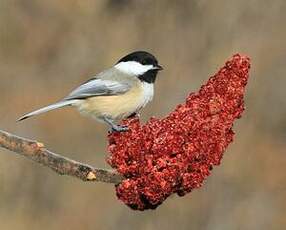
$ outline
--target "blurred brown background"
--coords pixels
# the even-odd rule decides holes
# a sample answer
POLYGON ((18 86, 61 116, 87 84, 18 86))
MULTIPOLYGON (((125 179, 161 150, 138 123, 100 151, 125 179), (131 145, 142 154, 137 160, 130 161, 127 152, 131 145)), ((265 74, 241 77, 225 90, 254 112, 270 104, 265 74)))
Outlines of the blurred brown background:
POLYGON ((286 221, 286 86, 286 2, 282 0, 269 1, 253 0, 213 0, 170 1, 132 0, 60 0, 41 1, 31 0, 0 0, 0 128, 17 134, 44 142, 48 148, 72 158, 100 167, 106 167, 106 126, 80 116, 75 110, 67 109, 52 112, 21 123, 15 123, 16 118, 24 113, 56 101, 64 96, 72 89, 96 73, 112 65, 121 57, 131 51, 143 49, 155 54, 166 69, 160 73, 156 86, 155 100, 143 111, 142 119, 146 121, 151 116, 163 117, 190 92, 195 90, 222 66, 231 55, 237 52, 249 55, 252 60, 251 77, 247 89, 246 102, 247 110, 235 126, 236 135, 234 143, 229 147, 220 167, 215 168, 203 187, 183 197, 172 196, 155 211, 135 212, 116 199, 113 185, 100 183, 84 183, 74 178, 58 176, 50 170, 0 148, 0 229, 87 229, 136 229, 140 230, 167 229, 227 230, 232 229, 285 229, 286 221))

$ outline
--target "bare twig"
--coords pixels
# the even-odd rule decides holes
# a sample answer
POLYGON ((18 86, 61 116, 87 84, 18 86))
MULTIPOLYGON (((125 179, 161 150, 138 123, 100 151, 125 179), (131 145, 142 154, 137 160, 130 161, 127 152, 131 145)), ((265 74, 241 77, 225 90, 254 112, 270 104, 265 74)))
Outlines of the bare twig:
POLYGON ((56 172, 61 175, 67 175, 76 177, 84 181, 99 181, 109 183, 113 183, 118 184, 123 178, 119 174, 113 171, 105 169, 101 169, 95 168, 86 164, 81 163, 52 152, 44 148, 44 146, 42 143, 35 141, 16 136, 7 132, 0 130, 0 146, 7 149, 19 154, 43 165, 48 167, 56 172))

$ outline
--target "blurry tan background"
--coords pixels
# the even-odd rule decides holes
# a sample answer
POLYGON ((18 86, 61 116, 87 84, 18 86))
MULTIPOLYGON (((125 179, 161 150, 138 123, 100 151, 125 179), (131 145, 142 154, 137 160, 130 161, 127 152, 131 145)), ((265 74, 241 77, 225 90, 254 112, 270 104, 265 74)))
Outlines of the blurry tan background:
POLYGON ((286 1, 234 0, 209 1, 205 0, 188 1, 114 0, 105 1, 85 0, 52 0, 48 1, 0 0, 0 128, 17 134, 44 142, 48 148, 72 158, 100 167, 106 167, 106 127, 80 115, 70 108, 52 112, 21 123, 15 123, 16 118, 24 113, 56 101, 64 96, 72 89, 96 73, 112 65, 121 57, 131 51, 143 49, 154 53, 166 69, 160 74, 156 83, 156 93, 154 101, 143 112, 142 118, 145 122, 150 116, 163 117, 191 91, 197 90, 231 55, 237 52, 249 55, 252 60, 251 77, 247 89, 246 102, 247 110, 235 126, 236 135, 234 143, 229 147, 220 167, 215 168, 203 187, 183 197, 172 196, 155 211, 135 212, 116 199, 113 185, 100 183, 85 183, 73 178, 59 176, 52 171, 0 148, 0 229, 43 229, 98 229, 102 230, 121 229, 151 230, 156 229, 195 229, 199 230, 250 229, 285 229, 286 221, 286 29, 286 1))

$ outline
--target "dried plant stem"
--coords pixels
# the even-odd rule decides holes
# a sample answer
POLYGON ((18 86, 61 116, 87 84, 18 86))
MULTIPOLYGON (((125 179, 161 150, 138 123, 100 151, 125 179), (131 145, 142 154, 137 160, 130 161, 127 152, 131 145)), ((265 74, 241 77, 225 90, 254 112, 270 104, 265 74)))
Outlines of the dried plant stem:
POLYGON ((97 181, 116 184, 120 182, 124 178, 117 173, 113 171, 105 169, 101 169, 95 168, 86 164, 81 163, 52 152, 46 149, 42 143, 33 140, 29 140, 21 137, 16 136, 7 132, 0 130, 0 146, 34 161, 48 167, 54 171, 61 175, 67 175, 76 177, 84 181, 97 181))

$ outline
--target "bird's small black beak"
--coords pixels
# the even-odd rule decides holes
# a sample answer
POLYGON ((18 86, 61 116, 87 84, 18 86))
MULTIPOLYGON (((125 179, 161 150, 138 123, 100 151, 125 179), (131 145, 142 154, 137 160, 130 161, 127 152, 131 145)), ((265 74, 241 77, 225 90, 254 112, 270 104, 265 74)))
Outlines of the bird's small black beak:
POLYGON ((154 69, 159 71, 163 70, 163 67, 159 65, 156 65, 154 68, 154 69))

